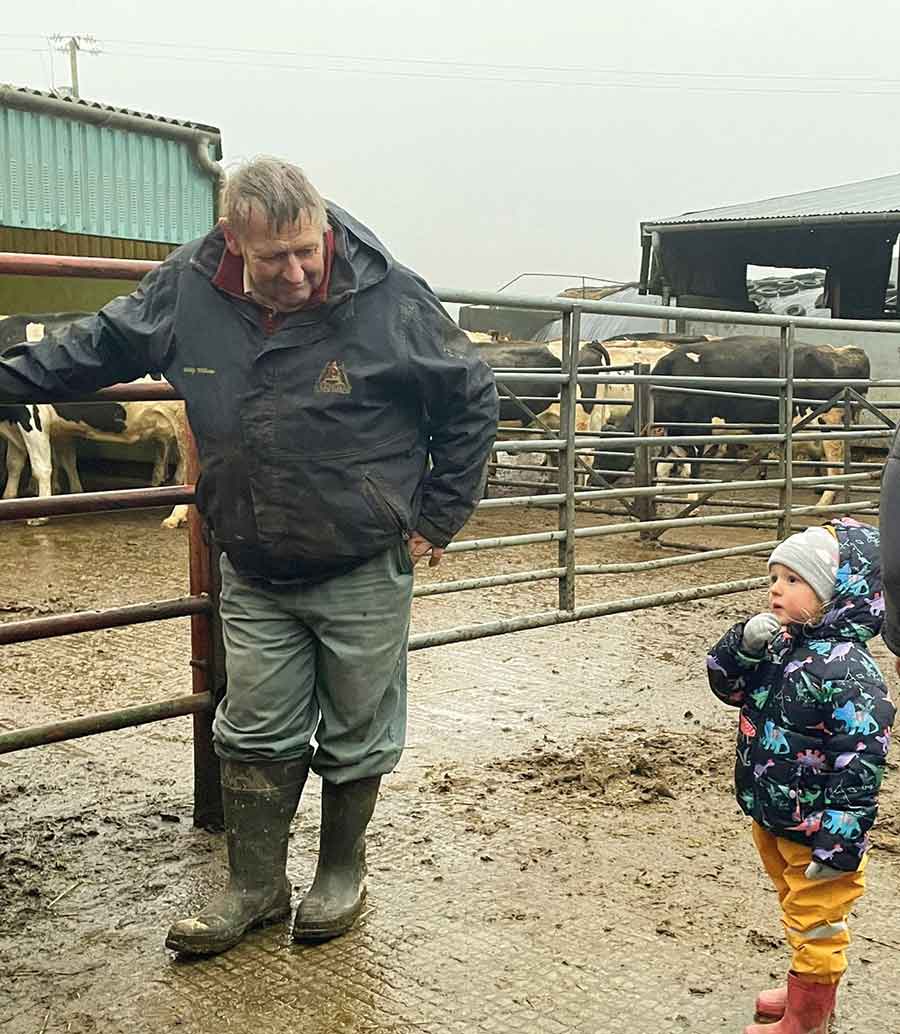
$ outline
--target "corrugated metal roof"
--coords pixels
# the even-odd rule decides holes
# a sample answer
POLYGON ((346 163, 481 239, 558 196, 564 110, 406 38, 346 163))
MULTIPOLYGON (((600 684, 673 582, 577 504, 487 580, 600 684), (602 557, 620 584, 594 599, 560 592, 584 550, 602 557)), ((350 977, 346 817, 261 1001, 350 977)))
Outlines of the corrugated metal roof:
POLYGON ((642 223, 643 228, 680 224, 817 217, 863 214, 900 214, 900 173, 886 176, 828 188, 717 208, 684 213, 677 216, 656 220, 648 220, 642 223))
POLYGON ((5 160, 0 165, 0 225, 20 229, 44 230, 174 244, 184 243, 207 232, 214 222, 216 183, 198 166, 191 147, 180 140, 0 105, 0 152, 5 160))
POLYGON ((11 84, 0 84, 9 89, 18 93, 47 98, 71 104, 76 107, 82 107, 124 114, 157 122, 172 125, 176 125, 208 132, 217 136, 221 134, 217 127, 204 124, 145 113, 122 107, 118 107, 84 99, 75 99, 65 94, 42 91, 33 88, 16 86, 11 84))

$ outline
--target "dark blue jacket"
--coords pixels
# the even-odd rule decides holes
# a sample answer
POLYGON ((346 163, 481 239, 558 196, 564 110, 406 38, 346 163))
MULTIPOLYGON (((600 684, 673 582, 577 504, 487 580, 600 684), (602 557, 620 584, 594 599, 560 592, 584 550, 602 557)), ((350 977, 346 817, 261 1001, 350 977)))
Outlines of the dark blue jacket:
POLYGON ((867 833, 876 819, 878 798, 895 712, 881 675, 865 644, 881 630, 884 608, 881 586, 878 530, 846 517, 831 523, 841 549, 835 593, 821 622, 814 626, 790 625, 779 633, 761 658, 742 653, 743 621, 732 627, 707 656, 708 678, 714 693, 724 702, 741 708, 735 774, 737 798, 742 810, 774 835, 810 845, 815 859, 837 869, 855 871, 867 846, 867 833))
POLYGON ((334 205, 328 208, 336 245, 327 301, 316 307, 287 315, 270 334, 264 328, 253 303, 224 293, 212 284, 225 248, 220 228, 178 249, 128 296, 114 299, 96 315, 0 359, 0 399, 39 401, 88 393, 109 384, 160 371, 183 396, 201 460, 196 502, 215 537, 240 572, 275 582, 314 582, 351 569, 416 530, 441 548, 460 530, 475 506, 496 428, 498 405, 493 376, 421 278, 394 260, 372 232, 334 205))

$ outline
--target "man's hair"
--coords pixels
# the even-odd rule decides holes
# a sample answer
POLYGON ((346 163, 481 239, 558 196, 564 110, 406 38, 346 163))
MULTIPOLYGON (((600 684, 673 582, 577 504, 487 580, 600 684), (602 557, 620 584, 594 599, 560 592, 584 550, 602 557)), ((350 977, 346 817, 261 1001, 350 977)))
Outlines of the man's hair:
POLYGON ((220 212, 237 237, 246 232, 253 211, 257 210, 264 216, 270 229, 277 230, 284 225, 295 225, 304 214, 311 224, 324 232, 328 224, 325 204, 321 196, 299 167, 275 157, 261 156, 237 165, 228 175, 220 198, 220 212))

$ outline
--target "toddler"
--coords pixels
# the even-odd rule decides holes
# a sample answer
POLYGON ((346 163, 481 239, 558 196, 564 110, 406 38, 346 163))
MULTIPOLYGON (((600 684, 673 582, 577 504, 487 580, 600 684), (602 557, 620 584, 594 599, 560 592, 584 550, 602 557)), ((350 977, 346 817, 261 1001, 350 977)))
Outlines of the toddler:
POLYGON ((835 1003, 837 985, 845 970, 849 909, 864 891, 869 829, 874 821, 895 712, 880 673, 865 644, 880 631, 883 618, 878 530, 847 517, 790 536, 775 548, 768 560, 770 610, 733 626, 706 657, 710 687, 723 702, 740 708, 735 779, 738 804, 752 820, 753 840, 781 901, 782 920, 793 955, 786 986, 759 994, 756 1019, 772 1025, 746 1027, 745 1034, 825 1034, 835 1003))

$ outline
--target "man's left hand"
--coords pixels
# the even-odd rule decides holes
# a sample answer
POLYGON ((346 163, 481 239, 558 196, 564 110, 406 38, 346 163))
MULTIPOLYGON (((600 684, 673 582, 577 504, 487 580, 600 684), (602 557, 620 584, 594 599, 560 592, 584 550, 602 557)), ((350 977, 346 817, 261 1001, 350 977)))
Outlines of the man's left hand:
POLYGON ((443 557, 444 549, 433 546, 433 544, 423 536, 417 532, 413 532, 410 536, 407 544, 413 565, 415 565, 425 556, 430 554, 428 567, 437 567, 443 557))

